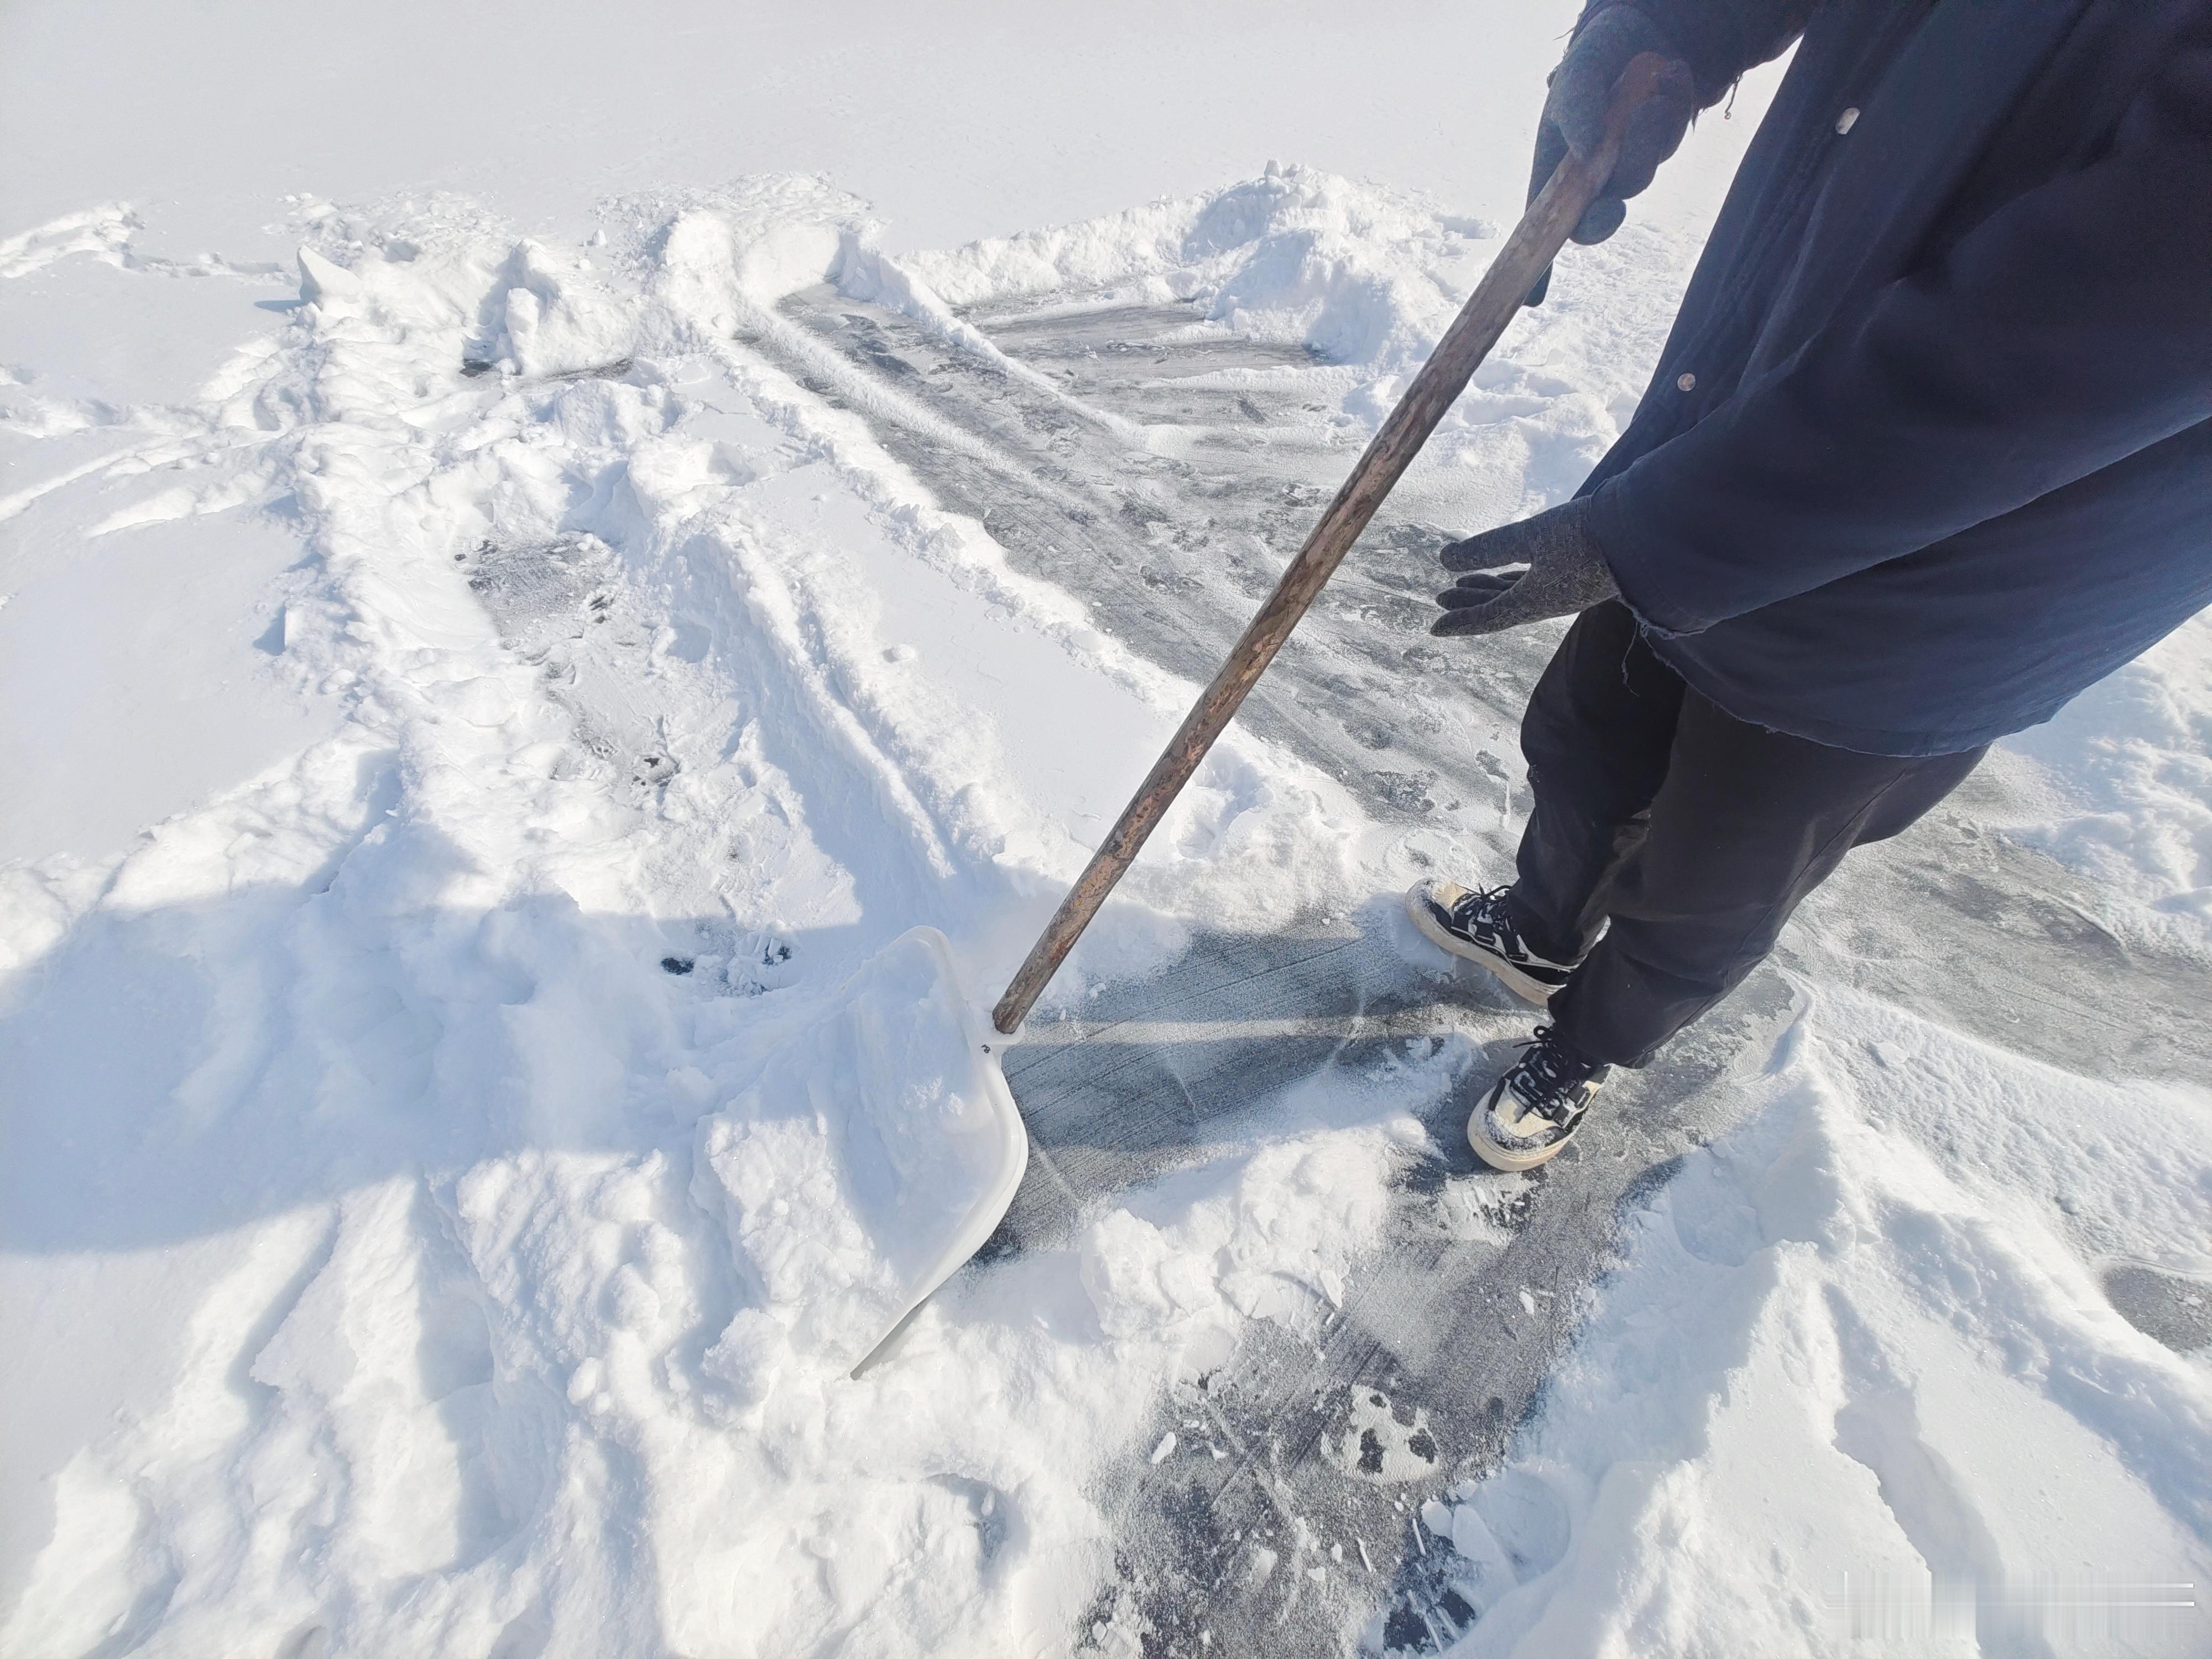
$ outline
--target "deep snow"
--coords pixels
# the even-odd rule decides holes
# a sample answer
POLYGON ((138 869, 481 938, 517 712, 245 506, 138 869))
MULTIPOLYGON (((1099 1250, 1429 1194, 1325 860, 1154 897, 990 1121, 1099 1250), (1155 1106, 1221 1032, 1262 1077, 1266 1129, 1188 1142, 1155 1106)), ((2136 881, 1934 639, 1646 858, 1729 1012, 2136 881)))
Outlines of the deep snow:
MULTIPOLYGON (((1112 1493, 1243 1458, 1196 1389, 1273 1341, 1322 1349, 1399 1250, 1407 1192, 1475 1245, 1570 1188, 1452 1171, 1437 1125, 1525 1017, 1474 1005, 1369 904, 1425 866, 1495 860, 1522 791, 1510 720, 1541 650, 1405 659, 1420 538, 1364 550, 1051 994, 1039 1038, 1145 1010, 1111 1035, 1206 1088, 1176 1045, 1221 1041, 1232 995, 1178 1007, 1175 969, 1219 941, 1364 927, 1400 999, 1384 1040, 1300 1010, 1238 1039, 1310 1057, 1194 1147, 1032 1206, 1043 1221, 958 1278, 862 1377, 840 1375, 911 1227, 870 1227, 850 1147, 862 1103, 928 1093, 957 1064, 894 988, 908 927, 945 928, 970 994, 988 1001, 1186 702, 1215 633, 1250 602, 1465 292, 1510 205, 1559 7, 1361 23, 1025 11, 1037 38, 857 12, 849 29, 734 8, 670 10, 705 46, 597 61, 586 119, 544 112, 601 27, 580 12, 324 19, 245 51, 267 18, 238 7, 195 33, 164 12, 119 52, 94 8, 10 20, 10 155, 29 155, 0 227, 0 669, 10 793, 0 863, 0 1072, 6 1079, 0 1648, 12 1653, 1036 1653, 1183 1645, 1116 1563, 1145 1547, 1112 1493), (1158 514, 1104 532, 1133 565, 1054 568, 1050 526, 1082 526, 1111 465, 1158 514), (77 147, 52 70, 93 63, 130 120, 77 147), (242 77, 298 142, 276 146, 164 52, 242 77), (1141 315, 1181 373, 1168 393, 1114 367, 1141 315), (926 346, 982 389, 964 404, 891 366, 926 346), (1386 119, 1480 82, 1466 124, 1386 119), (1390 183, 1258 162, 1279 141, 1390 183), (1063 421, 1028 449, 973 409, 1063 421)), ((2084 1607, 2203 1579, 2212 1547, 2212 1155, 2200 978, 2212 945, 2212 632, 2202 620, 2002 754, 1976 792, 1808 909, 1771 996, 1691 1100, 1682 1161, 1639 1181, 1573 1283, 1516 1302, 1572 1343, 1501 1460, 1462 1467, 1441 1407, 1347 1393, 1321 1457, 1404 1520, 1389 1537, 1306 1525, 1233 1559, 1284 1591, 1294 1638, 1509 1652, 1836 1652, 1867 1632, 1950 1650, 1998 1652, 2197 1651, 2201 1612, 2084 1607), (1923 869, 1959 872, 1985 930, 1899 902, 1923 869), (1396 1561, 1434 1552, 1427 1601, 1392 1600, 1396 1561)), ((1559 498, 1626 417, 1758 87, 1627 234, 1575 259, 1480 378, 1395 506, 1410 526, 1486 522, 1559 498)))

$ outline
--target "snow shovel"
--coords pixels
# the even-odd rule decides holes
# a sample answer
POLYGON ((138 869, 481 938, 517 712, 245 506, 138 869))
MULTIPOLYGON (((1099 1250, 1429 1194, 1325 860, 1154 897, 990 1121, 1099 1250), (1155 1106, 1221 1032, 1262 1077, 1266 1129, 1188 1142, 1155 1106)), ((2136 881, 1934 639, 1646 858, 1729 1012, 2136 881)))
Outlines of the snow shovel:
MULTIPOLYGON (((1051 920, 993 1011, 996 1034, 1012 1034, 1353 543, 1503 333, 1612 173, 1632 115, 1650 97, 1674 82, 1682 70, 1656 53, 1634 58, 1614 88, 1603 138, 1589 157, 1568 156, 1528 209, 1462 310, 1149 774, 1051 920)), ((947 1086, 939 1108, 947 1142, 965 1148, 942 1166, 959 1191, 939 1206, 927 1241, 917 1239, 895 1289, 875 1304, 878 1315, 896 1310, 854 1372, 864 1370, 921 1303, 988 1238, 1010 1206, 1027 1160, 1027 1137, 1001 1072, 999 1043, 975 1022, 967 1038, 967 1063, 942 1068, 947 1086)), ((929 1002, 965 1012, 941 936, 920 929, 891 948, 939 978, 929 1002)))
POLYGON ((906 933, 861 965, 828 1002, 773 1043, 748 1086, 701 1121, 692 1192, 703 1208, 724 1217, 749 1294, 717 1353, 721 1373, 747 1395, 787 1363, 823 1375, 858 1374, 929 1295, 982 1246, 1010 1206, 1027 1164, 1028 1139, 994 1051, 1003 1047, 960 989, 947 940, 927 926, 906 933))

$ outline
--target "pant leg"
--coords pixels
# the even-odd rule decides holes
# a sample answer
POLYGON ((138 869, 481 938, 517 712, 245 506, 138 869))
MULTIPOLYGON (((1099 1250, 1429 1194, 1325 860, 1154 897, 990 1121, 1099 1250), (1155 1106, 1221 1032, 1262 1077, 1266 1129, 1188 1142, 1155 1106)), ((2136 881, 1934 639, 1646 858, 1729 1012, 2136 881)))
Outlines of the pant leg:
POLYGON ((1571 626, 1532 695, 1521 731, 1535 804, 1518 848, 1516 879, 1509 904, 1514 922, 1534 951, 1556 962, 1576 962, 1589 949, 1605 923, 1609 882, 1646 831, 1649 809, 1667 773, 1685 689, 1682 681, 1650 652, 1627 607, 1612 601, 1583 612, 1571 626))
POLYGON ((1831 747, 1736 720, 1694 691, 1686 693, 1668 770, 1650 809, 1648 830, 1614 876, 1608 899, 1611 928, 1550 1006, 1561 1042, 1588 1060, 1640 1066, 1664 1042, 1723 997, 1768 953, 1790 914, 1856 845, 1897 834, 1942 799, 1971 772, 1984 750, 1932 757, 1876 757, 1831 747))

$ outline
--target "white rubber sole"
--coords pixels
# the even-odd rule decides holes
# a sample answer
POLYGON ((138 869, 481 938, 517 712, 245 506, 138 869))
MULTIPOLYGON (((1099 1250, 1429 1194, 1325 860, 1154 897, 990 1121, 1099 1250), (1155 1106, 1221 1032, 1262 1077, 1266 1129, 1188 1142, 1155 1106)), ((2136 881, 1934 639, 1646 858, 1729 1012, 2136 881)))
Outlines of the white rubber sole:
POLYGON ((1467 1135, 1471 1148, 1481 1161, 1495 1170, 1508 1173, 1521 1173, 1541 1165, 1559 1155, 1570 1143, 1565 1139, 1552 1146, 1523 1153, 1516 1153, 1498 1146, 1481 1134, 1477 1126, 1480 1115, 1480 1111, 1468 1121, 1467 1135))
POLYGON ((1422 884, 1416 884, 1405 896, 1405 907, 1409 918, 1425 937, 1447 952, 1485 968, 1516 995, 1539 1008, 1547 1006, 1553 989, 1522 973, 1508 960, 1459 939, 1436 922, 1422 894, 1422 884))

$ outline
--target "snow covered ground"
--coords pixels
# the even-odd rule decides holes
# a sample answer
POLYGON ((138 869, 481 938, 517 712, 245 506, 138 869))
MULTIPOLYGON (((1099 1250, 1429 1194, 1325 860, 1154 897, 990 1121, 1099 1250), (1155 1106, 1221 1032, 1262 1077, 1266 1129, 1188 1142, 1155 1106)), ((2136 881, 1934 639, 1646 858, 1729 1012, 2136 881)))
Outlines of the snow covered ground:
POLYGON ((335 15, 240 3, 205 10, 86 4, 0 21, 0 762, 10 787, 0 827, 0 1650, 10 1655, 674 1654, 2204 1652, 2212 1529, 2212 628, 2202 620, 1998 755, 1955 802, 1820 895, 1772 966, 1671 1064, 1615 1086, 1584 1155, 1534 1179, 1478 1173, 1453 1140, 1456 1094, 1508 1057, 1528 1020, 1426 951, 1392 908, 1414 873, 1500 868, 1525 796, 1512 723, 1552 635, 1441 652, 1419 631, 1434 538, 1560 499, 1626 420, 1769 75, 1701 130, 1628 232, 1573 261, 1503 346, 1006 1060, 1036 1145, 1008 1227, 857 1380, 842 1374, 896 1245, 853 1219, 854 1125, 953 1068, 896 939, 941 928, 971 996, 989 1000, 1239 623, 1480 270, 1517 197, 1540 85, 1573 6, 845 9, 390 6, 335 15))

